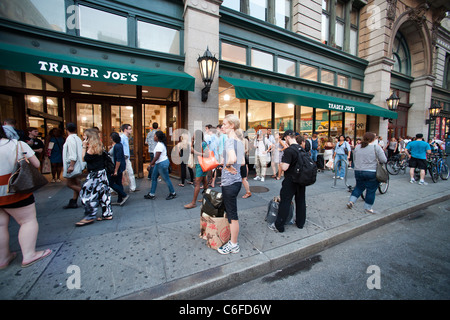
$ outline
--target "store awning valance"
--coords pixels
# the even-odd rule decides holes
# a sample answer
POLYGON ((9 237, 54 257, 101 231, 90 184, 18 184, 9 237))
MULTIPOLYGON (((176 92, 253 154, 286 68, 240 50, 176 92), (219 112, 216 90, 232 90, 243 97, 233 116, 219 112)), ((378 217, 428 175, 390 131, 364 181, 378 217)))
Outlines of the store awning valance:
POLYGON ((166 70, 144 68, 132 65, 124 65, 105 61, 101 61, 73 56, 57 54, 36 49, 31 49, 18 46, 4 44, 0 44, 0 68, 3 69, 71 78, 127 84, 167 88, 194 91, 195 82, 195 78, 183 72, 178 72, 166 70))
POLYGON ((370 103, 361 102, 304 91, 287 88, 251 81, 222 76, 222 78, 234 86, 236 98, 283 103, 290 103, 298 105, 324 109, 368 115, 396 119, 397 113, 370 103))

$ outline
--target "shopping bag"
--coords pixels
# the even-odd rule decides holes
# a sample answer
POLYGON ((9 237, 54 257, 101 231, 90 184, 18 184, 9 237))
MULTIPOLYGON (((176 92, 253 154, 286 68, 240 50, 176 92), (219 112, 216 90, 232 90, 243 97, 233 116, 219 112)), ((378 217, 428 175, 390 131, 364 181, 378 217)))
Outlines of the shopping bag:
POLYGON ((215 159, 214 152, 212 151, 209 152, 209 157, 206 157, 198 156, 198 160, 199 164, 200 165, 203 172, 207 172, 212 170, 216 168, 219 164, 216 158, 215 159))
POLYGON ((334 166, 334 163, 332 159, 331 159, 327 161, 326 166, 328 169, 333 170, 334 166))
POLYGON ((200 220, 200 229, 201 227, 200 237, 206 240, 206 243, 209 248, 216 250, 223 245, 229 241, 231 237, 230 228, 228 220, 225 215, 224 217, 212 217, 207 214, 202 212, 200 220))

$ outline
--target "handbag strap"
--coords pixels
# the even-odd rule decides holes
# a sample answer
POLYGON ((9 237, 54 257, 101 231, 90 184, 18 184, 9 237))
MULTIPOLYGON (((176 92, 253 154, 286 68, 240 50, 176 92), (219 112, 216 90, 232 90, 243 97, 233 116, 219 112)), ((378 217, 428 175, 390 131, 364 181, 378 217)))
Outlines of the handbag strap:
POLYGON ((374 150, 377 162, 379 163, 379 161, 376 150, 376 145, 374 145, 374 150))

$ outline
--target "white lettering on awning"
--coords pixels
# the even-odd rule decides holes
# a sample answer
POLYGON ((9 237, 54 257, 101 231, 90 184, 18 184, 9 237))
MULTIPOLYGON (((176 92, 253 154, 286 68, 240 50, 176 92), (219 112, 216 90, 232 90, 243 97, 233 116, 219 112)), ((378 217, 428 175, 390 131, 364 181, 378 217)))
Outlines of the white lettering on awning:
POLYGON ((80 76, 92 78, 99 78, 100 76, 105 79, 111 79, 118 80, 126 82, 128 81, 133 82, 137 82, 138 78, 138 74, 127 72, 121 72, 106 70, 104 74, 99 74, 99 70, 94 68, 80 67, 71 65, 71 66, 65 64, 61 65, 57 63, 44 61, 37 61, 40 66, 39 70, 61 74, 75 75, 80 76))

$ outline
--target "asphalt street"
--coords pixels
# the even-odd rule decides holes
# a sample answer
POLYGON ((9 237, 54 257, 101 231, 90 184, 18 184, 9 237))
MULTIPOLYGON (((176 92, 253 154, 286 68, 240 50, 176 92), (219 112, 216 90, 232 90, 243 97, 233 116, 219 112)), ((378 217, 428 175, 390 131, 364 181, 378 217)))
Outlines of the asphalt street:
POLYGON ((448 200, 411 213, 407 216, 349 240, 287 267, 208 298, 214 300, 323 300, 450 300, 450 262, 449 258, 450 246, 450 200, 448 200))

